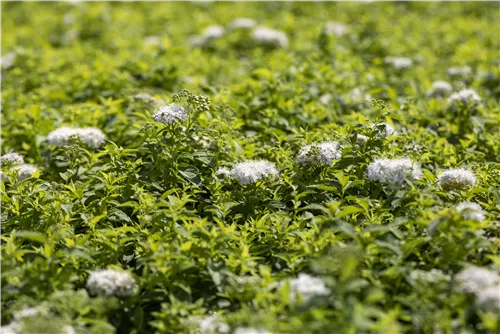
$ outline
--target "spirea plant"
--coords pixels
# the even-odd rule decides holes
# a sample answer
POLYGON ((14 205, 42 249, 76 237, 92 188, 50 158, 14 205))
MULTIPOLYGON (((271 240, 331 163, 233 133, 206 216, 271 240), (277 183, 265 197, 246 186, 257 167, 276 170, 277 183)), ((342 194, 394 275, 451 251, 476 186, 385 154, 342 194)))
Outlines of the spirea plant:
POLYGON ((498 22, 498 2, 206 2, 30 2, 2 2, 1 95, 1 333, 32 334, 279 334, 372 333, 376 334, 499 333, 500 261, 500 88, 498 22))

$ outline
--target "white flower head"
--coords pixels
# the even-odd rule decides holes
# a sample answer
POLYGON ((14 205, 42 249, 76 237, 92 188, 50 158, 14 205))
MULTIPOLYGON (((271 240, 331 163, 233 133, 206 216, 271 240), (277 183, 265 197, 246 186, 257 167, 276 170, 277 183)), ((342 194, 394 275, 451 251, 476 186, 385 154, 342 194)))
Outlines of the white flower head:
POLYGON ((472 73, 472 69, 468 66, 465 66, 461 67, 452 67, 447 70, 448 75, 452 77, 468 76, 469 75, 472 73))
POLYGON ((485 215, 480 205, 476 203, 465 202, 457 205, 456 208, 457 212, 462 213, 462 217, 465 219, 469 220, 482 221, 485 219, 485 215))
POLYGON ((8 178, 3 171, 0 171, 0 181, 4 181, 4 182, 8 180, 8 178))
POLYGON ((456 279, 459 284, 459 290, 464 293, 477 294, 488 287, 496 285, 500 283, 500 278, 498 274, 494 271, 484 268, 472 266, 461 271, 456 277, 456 279))
POLYGON ((0 157, 0 161, 1 165, 16 165, 23 164, 24 162, 24 157, 21 155, 17 153, 13 152, 10 152, 5 154, 0 157))
POLYGON ((274 178, 279 174, 274 164, 268 161, 264 160, 257 160, 255 161, 250 161, 242 162, 237 164, 232 168, 230 172, 232 177, 239 180, 244 185, 257 182, 266 178, 274 178))
POLYGON ((334 34, 339 37, 340 37, 348 33, 349 29, 348 26, 342 23, 336 22, 328 22, 325 27, 325 30, 327 34, 334 34))
POLYGON ((339 143, 334 141, 329 142, 324 142, 317 144, 308 145, 303 147, 300 151, 297 158, 297 162, 303 165, 310 164, 331 165, 335 159, 340 159, 342 151, 342 149, 339 143))
POLYGON ((78 128, 66 127, 64 126, 50 132, 47 137, 49 144, 54 146, 61 147, 70 145, 74 139, 78 139, 84 144, 95 149, 105 143, 106 137, 104 133, 99 129, 92 127, 82 128, 78 128))
POLYGON ((320 296, 325 296, 329 295, 331 291, 327 287, 324 281, 320 278, 312 276, 307 274, 301 273, 298 277, 289 281, 290 287, 290 301, 295 302, 299 297, 303 302, 307 302, 315 297, 320 296))
POLYGON ((148 104, 151 104, 159 102, 160 101, 153 96, 151 94, 142 92, 135 95, 131 98, 132 100, 141 101, 148 104))
POLYGON ((206 41, 211 40, 219 38, 225 35, 225 31, 223 27, 218 25, 213 25, 215 26, 210 26, 205 29, 202 34, 202 36, 206 41))
POLYGON ((362 134, 357 134, 356 139, 356 143, 359 145, 363 144, 367 142, 369 138, 366 136, 362 134))
POLYGON ((91 272, 86 285, 91 294, 101 296, 112 296, 123 297, 130 296, 136 293, 137 287, 135 280, 128 272, 123 272, 111 269, 106 269, 104 270, 99 270, 91 272))
POLYGON ((220 321, 216 315, 209 315, 205 317, 198 317, 200 316, 192 317, 188 318, 188 322, 199 329, 197 333, 204 334, 222 334, 229 333, 230 327, 226 324, 220 321))
POLYGON ((272 334, 268 331, 263 329, 259 329, 243 327, 239 327, 232 333, 235 334, 272 334))
POLYGON ((251 29, 257 25, 256 21, 250 18, 236 18, 229 24, 229 28, 233 30, 244 30, 251 29))
POLYGON ((21 164, 23 165, 18 165, 13 167, 13 169, 17 171, 17 179, 21 181, 31 177, 38 169, 34 166, 29 164, 21 164))
POLYGON ((253 30, 252 35, 253 39, 262 44, 275 47, 279 47, 286 48, 288 45, 288 39, 285 33, 281 31, 276 30, 265 27, 258 27, 253 30))
POLYGON ((414 280, 426 285, 431 284, 439 283, 443 282, 447 282, 451 280, 451 277, 442 271, 438 269, 431 269, 430 271, 420 270, 413 270, 410 275, 410 277, 414 280))
POLYGON ((196 36, 191 36, 188 40, 189 44, 194 47, 202 47, 207 46, 208 42, 203 36, 195 35, 196 36))
POLYGON ((150 46, 156 46, 161 45, 162 41, 162 40, 161 36, 151 35, 153 36, 149 36, 145 37, 143 41, 145 45, 150 46))
POLYGON ((224 178, 229 177, 231 176, 231 172, 228 168, 222 167, 220 168, 216 171, 216 174, 222 176, 224 178))
POLYGON ((363 94, 363 93, 360 88, 355 88, 353 89, 347 93, 347 99, 351 102, 360 102, 368 100, 371 100, 371 96, 368 94, 363 94))
POLYGON ((0 327, 0 333, 3 334, 22 334, 22 325, 14 320, 7 325, 3 326, 0 327))
POLYGON ((384 184, 395 185, 400 185, 404 184, 405 180, 416 180, 420 179, 423 173, 419 165, 408 158, 388 159, 383 159, 379 158, 368 165, 367 174, 368 179, 372 181, 378 181, 384 184))
POLYGON ((324 94, 320 96, 319 100, 322 104, 327 105, 331 102, 332 96, 333 95, 326 93, 328 94, 324 94))
POLYGON ((17 56, 15 52, 10 52, 6 54, 1 58, 1 64, 2 68, 7 69, 11 68, 15 65, 15 61, 17 56))
POLYGON ((171 104, 162 107, 156 111, 155 111, 153 115, 153 119, 158 122, 169 124, 185 121, 188 119, 188 115, 185 109, 181 106, 177 104, 171 104))
POLYGON ((474 90, 470 89, 464 89, 460 91, 452 94, 448 99, 448 103, 453 103, 460 102, 464 104, 472 102, 477 102, 482 101, 480 97, 474 90))
POLYGON ((475 175, 471 171, 464 169, 450 169, 445 171, 438 177, 437 182, 443 189, 447 191, 452 190, 462 190, 472 186, 476 183, 476 179, 475 175))
POLYGON ((399 69, 406 69, 412 66, 413 65, 413 61, 409 58, 405 57, 386 57, 384 60, 386 64, 391 64, 394 68, 399 69))
POLYGON ((436 81, 432 83, 432 85, 431 89, 428 94, 428 95, 433 96, 444 96, 452 92, 452 85, 445 81, 436 81))
POLYGON ((104 133, 99 129, 92 127, 89 127, 85 128, 79 128, 77 131, 77 135, 83 143, 90 147, 95 148, 97 148, 104 144, 106 140, 106 137, 104 133))
POLYGON ((25 318, 29 318, 37 316, 40 313, 38 309, 31 307, 27 307, 29 308, 25 308, 20 311, 14 313, 14 318, 18 320, 25 318))
POLYGON ((482 310, 496 313, 500 312, 500 284, 495 284, 481 290, 476 296, 476 307, 482 310))

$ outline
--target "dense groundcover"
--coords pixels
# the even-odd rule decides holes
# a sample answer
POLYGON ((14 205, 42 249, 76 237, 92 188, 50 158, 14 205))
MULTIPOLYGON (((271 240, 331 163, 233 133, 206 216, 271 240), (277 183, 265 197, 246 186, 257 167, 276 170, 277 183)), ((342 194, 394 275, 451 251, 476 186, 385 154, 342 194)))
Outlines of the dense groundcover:
POLYGON ((497 333, 500 329, 500 185, 500 72, 499 3, 364 3, 98 2, 2 2, 2 149, 1 216, 2 237, 1 288, 3 333, 247 333, 301 334, 314 333, 497 333))

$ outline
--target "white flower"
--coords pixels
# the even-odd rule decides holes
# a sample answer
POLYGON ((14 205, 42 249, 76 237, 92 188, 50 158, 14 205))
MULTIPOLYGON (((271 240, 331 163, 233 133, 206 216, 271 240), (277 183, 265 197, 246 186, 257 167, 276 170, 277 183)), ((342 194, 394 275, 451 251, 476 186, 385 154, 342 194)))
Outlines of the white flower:
POLYGON ((297 162, 304 165, 312 163, 315 164, 332 165, 333 161, 341 157, 342 149, 338 142, 333 141, 331 142, 324 142, 317 144, 308 145, 302 148, 299 153, 297 158, 297 162))
POLYGON ((465 66, 461 67, 452 67, 447 70, 448 75, 452 77, 465 76, 466 76, 472 73, 472 69, 468 66, 465 66))
POLYGON ((13 167, 13 169, 17 171, 17 179, 21 181, 31 177, 38 169, 34 166, 29 164, 21 164, 23 165, 18 165, 13 167))
POLYGON ((223 27, 216 25, 212 26, 210 26, 205 29, 202 34, 202 37, 207 41, 208 41, 222 37, 225 33, 225 31, 223 27))
POLYGON ((17 56, 16 53, 12 52, 5 54, 1 59, 1 65, 4 69, 8 69, 14 66, 15 64, 15 60, 17 56))
POLYGON ((8 178, 3 172, 4 171, 0 171, 0 180, 5 182, 6 180, 7 182, 8 178))
POLYGON ((104 133, 99 129, 92 127, 88 127, 86 128, 82 128, 78 129, 77 134, 79 136, 81 141, 85 144, 90 147, 95 148, 99 147, 105 143, 106 137, 104 133))
POLYGON ((202 36, 196 35, 189 38, 188 41, 193 47, 203 47, 207 45, 207 40, 202 36))
POLYGON ((403 185, 405 180, 416 180, 420 179, 423 173, 419 165, 406 158, 392 159, 381 159, 379 158, 368 165, 367 174, 368 179, 372 181, 378 181, 385 184, 394 185, 403 185))
POLYGON ((216 171, 216 174, 221 176, 225 178, 226 177, 230 177, 231 175, 231 171, 227 168, 222 167, 220 168, 216 171))
POLYGON ((311 275, 300 273, 297 278, 290 280, 290 301, 295 302, 299 296, 303 302, 307 302, 317 296, 324 296, 329 295, 331 291, 327 287, 324 281, 320 278, 311 276, 311 275))
POLYGON ((369 138, 366 136, 362 134, 357 134, 356 139, 356 143, 360 145, 367 142, 369 138))
POLYGON ((188 115, 184 108, 177 104, 171 104, 162 107, 153 114, 153 119, 158 122, 169 124, 177 123, 178 122, 185 121, 188 119, 188 115))
POLYGON ((49 133, 47 138, 50 145, 61 147, 70 145, 72 140, 75 138, 79 139, 83 143, 90 147, 96 148, 100 146, 105 143, 106 137, 104 133, 100 130, 96 128, 92 127, 84 128, 77 128, 67 127, 63 126, 49 133))
POLYGON ((65 325, 63 328, 63 333, 66 334, 76 334, 76 333, 75 329, 71 326, 69 325, 65 325))
POLYGON ((272 334, 266 330, 262 329, 258 329, 242 327, 238 327, 233 333, 234 334, 272 334))
POLYGON ((21 155, 17 153, 13 152, 10 152, 5 154, 0 157, 0 163, 3 165, 16 165, 23 164, 24 162, 24 157, 21 155))
POLYGON ((360 88, 355 88, 350 91, 349 91, 347 95, 347 99, 351 102, 360 102, 368 100, 371 100, 371 96, 368 94, 363 94, 360 88))
POLYGON ((285 33, 277 30, 272 29, 265 27, 259 27, 254 29, 252 35, 253 39, 262 44, 275 47, 281 47, 286 48, 288 45, 288 39, 285 33))
POLYGON ((459 284, 459 290, 464 293, 479 294, 483 290, 488 287, 493 286, 500 283, 500 278, 498 274, 494 271, 488 269, 472 266, 461 271, 456 277, 456 279, 459 284))
POLYGON ((248 18, 235 18, 229 25, 230 29, 236 30, 239 29, 243 30, 252 28, 256 25, 256 21, 252 19, 248 18))
POLYGON ((7 325, 3 326, 0 327, 0 334, 21 334, 22 332, 22 325, 14 321, 13 321, 7 325))
POLYGON ((450 169, 445 171, 438 177, 437 181, 440 186, 445 190, 460 190, 464 189, 468 187, 472 187, 476 182, 476 177, 472 172, 465 169, 450 169))
POLYGON ((35 308, 30 307, 28 308, 24 308, 23 310, 14 313, 14 318, 18 320, 24 318, 29 318, 37 316, 39 314, 39 310, 35 308))
POLYGON ((404 69, 408 68, 412 66, 413 62, 410 58, 402 57, 386 57, 385 59, 385 63, 388 64, 390 64, 397 69, 404 69))
POLYGON ((457 212, 462 213, 463 218, 469 220, 482 221, 485 219, 485 215, 480 205, 475 203, 474 203, 464 202, 466 203, 461 203, 456 206, 456 208, 457 212))
POLYGON ((390 125, 386 123, 380 123, 373 126, 376 128, 383 137, 388 137, 396 134, 395 128, 390 125), (382 128, 382 130, 379 129, 382 128))
POLYGON ((477 101, 481 101, 480 97, 474 90, 470 89, 464 89, 460 91, 452 94, 448 99, 448 103, 460 102, 465 104, 470 102, 477 101))
POLYGON ((428 94, 428 95, 433 96, 443 96, 449 94, 452 90, 452 85, 445 81, 436 81, 432 83, 432 85, 431 89, 428 94))
POLYGON ((139 93, 133 96, 132 95, 132 100, 138 100, 148 104, 155 103, 159 102, 155 97, 148 93, 146 93, 142 92, 144 93, 139 93))
POLYGON ((500 284, 495 284, 497 285, 492 285, 480 291, 476 296, 476 307, 484 311, 488 311, 497 313, 500 312, 500 284))
POLYGON ((430 271, 418 270, 413 270, 410 275, 412 279, 421 283, 428 284, 444 282, 447 282, 451 280, 451 277, 442 271, 438 269, 431 269, 430 271))
POLYGON ((265 178, 273 178, 277 176, 278 172, 274 164, 268 161, 264 160, 258 160, 256 161, 248 161, 236 164, 230 171, 232 177, 238 179, 241 183, 245 185, 251 183, 255 183, 265 178))
POLYGON ((133 277, 127 272, 123 272, 111 269, 107 269, 105 270, 98 270, 91 273, 87 281, 87 288, 91 294, 101 296, 114 296, 123 297, 135 294, 137 286, 133 277))
POLYGON ((329 104, 332 98, 332 95, 330 94, 323 94, 319 99, 320 102, 325 105, 329 104))
POLYGON ((162 41, 162 40, 161 36, 151 35, 153 36, 149 36, 145 37, 143 41, 145 45, 150 46, 154 46, 161 45, 162 41))
POLYGON ((349 30, 349 28, 344 24, 337 22, 328 22, 325 27, 325 30, 327 34, 334 34, 339 37, 340 37, 346 34, 349 30))
POLYGON ((230 327, 226 324, 222 322, 218 319, 216 315, 211 315, 204 317, 189 317, 188 322, 197 327, 200 330, 196 333, 204 334, 229 333, 230 327))

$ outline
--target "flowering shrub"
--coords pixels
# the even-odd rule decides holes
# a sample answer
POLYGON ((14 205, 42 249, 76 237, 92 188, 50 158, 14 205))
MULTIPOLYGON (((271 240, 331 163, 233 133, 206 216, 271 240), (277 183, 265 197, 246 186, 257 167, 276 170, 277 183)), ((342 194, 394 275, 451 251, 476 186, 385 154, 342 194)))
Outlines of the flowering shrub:
POLYGON ((500 75, 498 68, 498 2, 229 2, 30 2, 2 1, 1 230, 1 333, 126 334, 264 333, 281 334, 366 333, 498 333, 500 254, 500 75))

